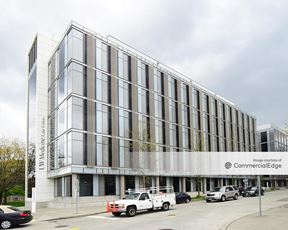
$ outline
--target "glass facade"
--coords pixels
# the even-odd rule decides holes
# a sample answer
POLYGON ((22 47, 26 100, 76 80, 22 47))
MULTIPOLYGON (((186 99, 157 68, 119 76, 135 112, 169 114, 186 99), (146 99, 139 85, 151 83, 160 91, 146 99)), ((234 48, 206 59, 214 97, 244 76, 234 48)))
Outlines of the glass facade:
MULTIPOLYGON (((154 151, 256 151, 255 130, 256 122, 254 118, 242 112, 226 101, 183 79, 179 76, 175 75, 148 62, 142 58, 110 44, 96 36, 86 33, 73 25, 64 37, 49 63, 49 86, 48 93, 49 107, 48 122, 49 136, 48 140, 49 170, 59 169, 71 165, 123 168, 135 168, 131 153, 141 146, 155 145, 154 151)), ((82 176, 80 180, 84 187, 80 193, 84 196, 92 195, 91 188, 93 181, 90 176, 82 176)), ((115 176, 107 176, 102 180, 110 182, 101 193, 111 195, 115 194, 115 176)), ((61 191, 56 189, 56 194, 70 194, 61 190, 61 191)), ((32 92, 30 98, 28 103, 33 103, 32 92)), ((33 126, 33 117, 29 125, 33 126)))

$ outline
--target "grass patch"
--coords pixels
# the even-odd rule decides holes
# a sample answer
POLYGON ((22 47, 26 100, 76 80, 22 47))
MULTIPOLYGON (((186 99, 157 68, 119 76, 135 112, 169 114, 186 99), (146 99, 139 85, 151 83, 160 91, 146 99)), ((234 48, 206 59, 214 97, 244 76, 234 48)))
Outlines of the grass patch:
POLYGON ((16 207, 20 207, 25 206, 25 202, 23 201, 17 201, 13 202, 8 202, 8 205, 16 207))
POLYGON ((200 195, 201 196, 192 197, 192 201, 201 201, 205 199, 205 197, 200 195))

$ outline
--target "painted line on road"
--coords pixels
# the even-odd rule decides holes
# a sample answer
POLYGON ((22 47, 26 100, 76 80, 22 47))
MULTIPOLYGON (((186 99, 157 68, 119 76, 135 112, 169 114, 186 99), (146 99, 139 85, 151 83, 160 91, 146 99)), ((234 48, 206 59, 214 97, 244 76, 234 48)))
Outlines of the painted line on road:
POLYGON ((86 216, 89 218, 101 219, 114 220, 119 220, 119 218, 110 217, 100 216, 86 216))

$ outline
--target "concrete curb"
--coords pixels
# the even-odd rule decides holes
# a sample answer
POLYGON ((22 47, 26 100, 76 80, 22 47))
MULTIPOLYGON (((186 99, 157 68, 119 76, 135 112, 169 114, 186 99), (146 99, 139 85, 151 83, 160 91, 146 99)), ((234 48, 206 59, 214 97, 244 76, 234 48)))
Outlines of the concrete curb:
POLYGON ((77 214, 69 216, 62 217, 50 218, 41 220, 33 219, 36 221, 55 221, 59 220, 70 219, 80 217, 90 216, 100 214, 106 213, 106 211, 100 211, 98 212, 93 213, 81 214, 77 215, 77 214))
MULTIPOLYGON (((233 224, 238 221, 238 220, 243 219, 247 217, 252 216, 258 213, 259 212, 256 212, 248 214, 244 216, 242 216, 240 217, 235 219, 228 224, 226 224, 223 228, 222 226, 221 230, 229 230, 229 229, 232 225, 233 224)), ((265 212, 275 209, 280 208, 288 204, 287 202, 287 204, 283 204, 276 207, 270 208, 262 211, 265 212)))

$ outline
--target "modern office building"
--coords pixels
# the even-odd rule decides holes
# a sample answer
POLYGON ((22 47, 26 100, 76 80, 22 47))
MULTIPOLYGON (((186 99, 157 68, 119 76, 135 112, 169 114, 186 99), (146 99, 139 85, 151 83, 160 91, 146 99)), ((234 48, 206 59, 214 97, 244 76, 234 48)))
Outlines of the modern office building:
MULTIPOLYGON (((173 185, 176 191, 195 191, 195 179, 181 168, 180 162, 177 171, 173 170, 179 162, 189 161, 189 159, 175 160, 168 152, 215 151, 256 151, 256 121, 254 117, 242 111, 232 103, 177 72, 111 36, 103 37, 75 23, 71 23, 53 52, 49 53, 51 58, 46 62, 42 72, 36 73, 37 82, 30 88, 30 83, 35 69, 39 69, 38 56, 29 62, 29 95, 36 90, 36 98, 28 96, 28 147, 37 142, 34 150, 29 148, 28 156, 36 156, 36 201, 48 205, 70 206, 75 204, 79 188, 80 205, 92 205, 107 199, 115 199, 128 188, 173 185), (42 187, 37 185, 37 172, 43 170, 44 178, 42 187), (45 200, 38 200, 38 193, 45 192, 45 200), (165 162, 160 161, 158 155, 165 152, 165 162), (31 134, 31 129, 38 132, 36 136, 31 134), (32 101, 36 99, 36 108, 32 101)), ((202 175, 201 185, 204 190, 217 185, 234 183, 231 178, 206 178, 202 175)), ((38 37, 34 43, 39 53, 38 37)), ((42 184, 42 174, 39 174, 39 184, 42 184)), ((31 191, 31 186, 27 182, 27 190, 31 191)), ((240 178, 237 183, 241 183, 240 178)))
POLYGON ((257 133, 258 147, 259 151, 264 152, 287 152, 288 150, 288 133, 283 130, 271 124, 266 124, 257 127, 257 133))
MULTIPOLYGON (((263 152, 288 152, 288 136, 287 132, 276 126, 271 124, 264 124, 266 125, 261 125, 257 127, 257 147, 258 151, 263 152)), ((273 176, 267 175, 263 177, 263 186, 272 187, 283 187, 288 185, 287 180, 287 176, 273 176)))

